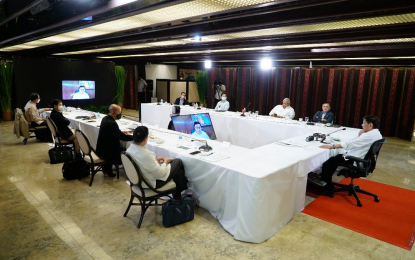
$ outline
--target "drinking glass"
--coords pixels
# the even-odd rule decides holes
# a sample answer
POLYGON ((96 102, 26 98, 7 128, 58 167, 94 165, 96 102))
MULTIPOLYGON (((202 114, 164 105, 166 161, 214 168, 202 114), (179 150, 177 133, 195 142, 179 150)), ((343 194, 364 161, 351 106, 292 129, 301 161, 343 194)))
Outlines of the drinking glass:
POLYGON ((308 123, 309 121, 309 117, 305 117, 305 122, 308 123))
POLYGON ((255 111, 255 118, 257 118, 259 114, 259 111, 255 111))

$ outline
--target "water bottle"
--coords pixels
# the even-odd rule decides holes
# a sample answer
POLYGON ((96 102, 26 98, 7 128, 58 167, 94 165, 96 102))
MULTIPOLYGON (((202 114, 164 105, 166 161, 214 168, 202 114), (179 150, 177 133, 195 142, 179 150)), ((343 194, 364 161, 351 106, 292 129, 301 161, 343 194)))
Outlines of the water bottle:
POLYGON ((63 106, 65 112, 67 110, 66 107, 66 105, 63 106))
POLYGON ((97 118, 100 118, 100 112, 97 112, 97 118))
POLYGON ((161 99, 160 101, 161 105, 163 103, 163 99, 161 99))

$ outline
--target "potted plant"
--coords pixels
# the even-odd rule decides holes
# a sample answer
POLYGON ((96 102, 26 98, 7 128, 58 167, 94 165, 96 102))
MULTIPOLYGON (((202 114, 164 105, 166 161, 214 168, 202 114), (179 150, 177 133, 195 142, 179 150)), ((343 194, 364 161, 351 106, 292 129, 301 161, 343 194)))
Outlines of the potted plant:
POLYGON ((198 72, 198 73, 195 80, 197 89, 198 91, 199 100, 201 104, 201 105, 205 105, 206 101, 207 87, 207 72, 203 70, 202 70, 198 72))
POLYGON ((115 66, 115 71, 116 87, 116 91, 117 97, 116 95, 117 104, 120 106, 122 106, 123 100, 123 96, 125 83, 127 76, 127 74, 125 70, 122 66, 115 66))
POLYGON ((11 121, 12 120, 11 97, 12 79, 13 73, 13 63, 11 62, 0 61, 0 102, 2 111, 3 115, 2 113, 3 120, 7 121, 11 121))

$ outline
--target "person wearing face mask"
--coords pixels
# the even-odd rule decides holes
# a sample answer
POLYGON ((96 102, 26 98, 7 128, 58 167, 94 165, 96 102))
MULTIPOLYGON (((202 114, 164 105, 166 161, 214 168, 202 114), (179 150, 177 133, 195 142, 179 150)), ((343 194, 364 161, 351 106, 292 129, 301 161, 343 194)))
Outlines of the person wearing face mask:
POLYGON ((183 92, 181 93, 181 97, 177 98, 174 103, 176 105, 189 105, 188 99, 187 101, 186 98, 186 94, 187 93, 183 92))
POLYGON ((48 108, 41 109, 37 109, 37 103, 41 102, 40 101, 40 97, 38 93, 32 93, 30 96, 30 101, 28 101, 24 108, 25 112, 25 117, 26 121, 30 124, 31 127, 46 126, 47 128, 47 125, 46 118, 42 118, 40 117, 40 113, 44 113, 42 112, 47 111, 51 110, 48 108))
MULTIPOLYGON (((101 122, 100 127, 96 149, 97 154, 104 159, 113 161, 119 165, 121 164, 121 150, 120 141, 133 141, 133 136, 124 134, 120 129, 116 121, 117 120, 121 119, 121 107, 115 104, 110 104, 109 111, 108 115, 103 118, 101 122)), ((110 177, 114 177, 115 175, 112 171, 111 165, 104 165, 103 168, 103 172, 110 177)))
POLYGON ((75 146, 75 150, 79 153, 80 149, 78 141, 74 132, 75 131, 70 128, 69 129, 70 121, 62 115, 63 110, 63 106, 62 101, 58 99, 53 99, 51 105, 53 109, 50 115, 50 119, 54 122, 61 138, 69 141, 73 141, 75 146))
POLYGON ((221 97, 221 101, 218 102, 215 108, 215 110, 224 111, 228 111, 230 106, 229 102, 227 101, 227 97, 226 93, 223 93, 221 97))

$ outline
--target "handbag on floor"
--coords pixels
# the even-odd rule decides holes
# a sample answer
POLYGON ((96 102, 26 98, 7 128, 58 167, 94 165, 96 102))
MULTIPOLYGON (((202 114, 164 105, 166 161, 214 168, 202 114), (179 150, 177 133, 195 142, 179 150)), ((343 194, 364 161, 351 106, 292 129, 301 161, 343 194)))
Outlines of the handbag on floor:
POLYGON ((194 202, 191 198, 185 197, 180 200, 176 200, 172 199, 162 204, 162 209, 163 227, 170 227, 174 226, 190 221, 194 219, 194 202))
POLYGON ((83 159, 76 159, 78 160, 74 160, 66 162, 65 162, 62 168, 63 177, 67 180, 74 180, 76 179, 81 180, 81 179, 90 175, 90 167, 87 162, 83 159))
POLYGON ((50 160, 50 164, 55 164, 70 161, 74 159, 73 151, 72 148, 68 147, 64 147, 58 148, 55 147, 51 149, 48 152, 50 160))

